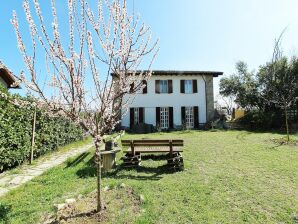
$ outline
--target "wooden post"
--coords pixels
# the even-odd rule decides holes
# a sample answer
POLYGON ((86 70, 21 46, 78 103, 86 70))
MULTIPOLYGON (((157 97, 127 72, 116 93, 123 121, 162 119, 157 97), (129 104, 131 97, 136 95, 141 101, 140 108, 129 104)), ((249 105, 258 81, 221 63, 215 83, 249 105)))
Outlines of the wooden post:
POLYGON ((173 149, 172 140, 169 140, 170 154, 171 157, 173 154, 173 149))
POLYGON ((135 156, 134 143, 133 139, 130 143, 131 147, 132 155, 135 156))
POLYGON ((102 162, 103 166, 102 167, 104 171, 108 171, 114 168, 115 164, 116 156, 116 151, 107 151, 109 152, 105 152, 101 153, 102 157, 102 162))
POLYGON ((36 126, 35 128, 36 124, 36 109, 35 107, 33 120, 32 135, 32 142, 31 147, 30 160, 30 164, 32 164, 33 160, 34 151, 35 141, 35 130, 36 126))

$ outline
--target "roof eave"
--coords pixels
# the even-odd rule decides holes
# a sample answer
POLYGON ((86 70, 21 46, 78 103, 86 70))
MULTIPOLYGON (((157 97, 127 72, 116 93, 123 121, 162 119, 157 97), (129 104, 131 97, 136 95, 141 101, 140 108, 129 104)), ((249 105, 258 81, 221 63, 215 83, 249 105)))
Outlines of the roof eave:
MULTIPOLYGON (((224 74, 222 73, 224 72, 214 71, 183 71, 165 70, 152 70, 152 75, 172 75, 170 76, 177 75, 212 75, 213 77, 217 77, 224 74)), ((145 71, 136 71, 136 73, 140 73, 145 71)), ((111 73, 112 76, 116 75, 114 74, 116 73, 111 73)))

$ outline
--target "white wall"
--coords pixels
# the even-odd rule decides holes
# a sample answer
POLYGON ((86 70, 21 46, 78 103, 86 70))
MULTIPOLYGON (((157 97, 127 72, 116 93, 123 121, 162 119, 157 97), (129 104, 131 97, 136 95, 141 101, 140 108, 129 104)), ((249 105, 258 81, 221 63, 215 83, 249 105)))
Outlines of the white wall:
MULTIPOLYGON (((174 109, 173 116, 174 114, 174 125, 181 125, 181 106, 199 106, 199 123, 206 123, 206 111, 205 90, 205 86, 203 78, 199 75, 163 75, 161 76, 153 75, 148 82, 147 87, 147 94, 135 94, 135 96, 130 103, 130 107, 145 107, 145 123, 150 124, 156 125, 156 107, 173 107, 174 109), (155 94, 155 80, 173 80, 173 93, 169 94, 155 94), (180 80, 193 80, 193 78, 197 80, 198 93, 186 94, 180 93, 180 80)), ((129 127, 130 121, 129 110, 124 116, 122 120, 122 126, 129 127)), ((124 99, 126 101, 127 99, 127 95, 124 99)))

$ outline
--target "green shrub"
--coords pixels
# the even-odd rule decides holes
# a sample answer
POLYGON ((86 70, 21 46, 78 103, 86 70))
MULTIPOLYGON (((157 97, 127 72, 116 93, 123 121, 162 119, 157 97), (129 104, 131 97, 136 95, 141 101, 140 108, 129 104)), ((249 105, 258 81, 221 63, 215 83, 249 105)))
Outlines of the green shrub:
POLYGON ((248 128, 257 129, 267 130, 268 129, 278 129, 282 127, 283 121, 283 116, 281 112, 277 110, 275 111, 266 112, 258 110, 254 110, 247 112, 244 117, 241 118, 236 121, 237 122, 242 125, 248 128))
MULTIPOLYGON (((6 100, 0 98, 0 172, 8 168, 16 166, 28 159, 30 155, 32 136, 32 128, 34 111, 30 108, 21 108, 10 103, 6 100)), ((83 137, 83 131, 69 120, 61 117, 50 117, 41 111, 37 109, 36 130, 34 157, 37 157, 49 151, 55 150, 59 147, 74 141, 81 140, 83 137)))

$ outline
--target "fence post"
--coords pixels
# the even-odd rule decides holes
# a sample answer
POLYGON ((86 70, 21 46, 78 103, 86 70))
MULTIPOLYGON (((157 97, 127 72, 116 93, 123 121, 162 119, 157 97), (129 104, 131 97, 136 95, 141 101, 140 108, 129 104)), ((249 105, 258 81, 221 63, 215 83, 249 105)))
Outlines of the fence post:
POLYGON ((33 160, 34 151, 35 141, 35 134, 36 118, 36 109, 35 107, 33 120, 32 135, 32 142, 31 147, 30 160, 30 164, 32 164, 33 160))

